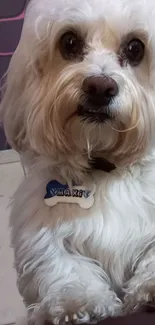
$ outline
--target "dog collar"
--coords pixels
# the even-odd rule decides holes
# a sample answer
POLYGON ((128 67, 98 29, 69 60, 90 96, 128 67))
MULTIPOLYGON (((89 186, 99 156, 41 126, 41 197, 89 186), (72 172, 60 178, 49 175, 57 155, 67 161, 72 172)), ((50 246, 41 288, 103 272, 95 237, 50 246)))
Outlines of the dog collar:
POLYGON ((116 167, 116 166, 105 159, 97 157, 98 158, 94 158, 90 163, 92 168, 95 169, 103 171, 108 172, 108 173, 117 168, 116 167))
POLYGON ((89 183, 80 185, 74 183, 73 182, 71 187, 70 188, 68 184, 62 184, 56 180, 52 180, 47 184, 46 189, 46 194, 44 198, 44 201, 47 206, 52 207, 60 203, 78 204, 81 208, 86 209, 88 209, 92 207, 94 203, 94 195, 96 190, 96 186, 93 182, 89 183))
MULTIPOLYGON (((91 181, 90 183, 80 185, 78 184, 72 183, 71 187, 70 188, 68 184, 62 184, 56 180, 52 180, 47 184, 46 189, 46 194, 44 198, 44 202, 48 207, 52 207, 60 203, 78 204, 81 208, 86 209, 88 209, 92 207, 94 203, 94 195, 96 190, 96 186, 94 182, 91 181)), ((95 169, 104 171, 109 173, 110 172, 116 168, 117 167, 113 164, 102 158, 95 158, 90 163, 92 168, 95 169)))

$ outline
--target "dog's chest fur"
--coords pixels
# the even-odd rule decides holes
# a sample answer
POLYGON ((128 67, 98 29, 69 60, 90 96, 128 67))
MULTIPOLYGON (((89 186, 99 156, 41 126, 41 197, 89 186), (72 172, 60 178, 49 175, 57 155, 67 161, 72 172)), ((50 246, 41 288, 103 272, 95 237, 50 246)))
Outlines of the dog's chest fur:
POLYGON ((22 252, 22 239, 28 237, 24 242, 25 247, 23 250, 29 249, 29 245, 33 246, 31 242, 35 242, 35 235, 38 239, 39 232, 43 229, 47 238, 40 242, 41 249, 44 249, 44 243, 51 240, 72 254, 79 254, 89 259, 97 260, 101 264, 103 269, 115 281, 118 286, 124 281, 124 272, 134 264, 141 254, 144 254, 147 249, 155 240, 155 171, 152 164, 146 167, 136 166, 129 170, 122 170, 117 169, 110 174, 99 171, 94 171, 92 176, 96 185, 95 202, 92 208, 85 210, 81 208, 76 204, 59 204, 52 208, 46 206, 43 199, 47 182, 51 180, 51 176, 49 172, 41 171, 37 171, 22 184, 15 196, 11 219, 13 227, 13 246, 19 245, 22 252))

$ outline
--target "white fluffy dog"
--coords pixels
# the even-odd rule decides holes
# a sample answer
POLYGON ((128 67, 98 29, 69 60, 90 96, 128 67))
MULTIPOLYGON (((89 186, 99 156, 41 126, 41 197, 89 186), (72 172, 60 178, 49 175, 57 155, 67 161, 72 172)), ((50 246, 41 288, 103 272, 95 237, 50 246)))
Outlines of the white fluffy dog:
POLYGON ((8 74, 6 90, 2 103, 2 112, 6 134, 11 145, 25 156, 31 166, 28 177, 21 185, 14 197, 11 215, 12 239, 15 255, 15 264, 18 275, 18 287, 28 309, 30 323, 41 324, 47 319, 55 323, 96 321, 102 318, 129 313, 155 301, 155 4, 153 0, 32 0, 28 8, 20 43, 12 59, 8 74))

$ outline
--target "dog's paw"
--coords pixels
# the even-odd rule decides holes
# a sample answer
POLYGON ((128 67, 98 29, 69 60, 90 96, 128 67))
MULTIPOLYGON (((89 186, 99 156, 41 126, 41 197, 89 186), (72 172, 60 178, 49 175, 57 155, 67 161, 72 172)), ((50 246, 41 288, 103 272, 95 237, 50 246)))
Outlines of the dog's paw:
POLYGON ((64 325, 77 324, 88 323, 90 321, 90 317, 88 313, 85 311, 80 310, 78 311, 76 312, 78 313, 69 313, 65 315, 65 314, 61 317, 57 317, 52 320, 54 325, 64 325))
POLYGON ((93 324, 99 322, 99 321, 108 317, 112 317, 114 316, 121 315, 122 305, 120 301, 119 300, 113 304, 109 305, 105 305, 105 300, 103 303, 102 301, 97 305, 93 307, 91 305, 91 308, 88 306, 79 310, 78 309, 76 313, 71 313, 65 314, 61 317, 57 317, 52 319, 52 322, 56 325, 61 325, 80 324, 86 323, 93 324))
POLYGON ((33 312, 29 318, 29 325, 44 325, 46 320, 55 325, 69 325, 71 324, 96 323, 99 321, 108 317, 119 316, 122 314, 122 303, 116 295, 115 293, 110 290, 106 292, 106 296, 103 292, 102 298, 101 296, 94 296, 86 301, 83 306, 79 306, 78 302, 74 301, 64 301, 64 305, 58 303, 52 306, 52 301, 48 301, 48 309, 46 305, 41 304, 39 308, 35 308, 33 312))
POLYGON ((100 296, 100 299, 94 295, 93 299, 88 299, 88 300, 84 306, 79 308, 75 303, 74 307, 74 311, 69 313, 65 307, 64 310, 61 315, 59 314, 55 317, 52 316, 57 314, 55 313, 57 312, 51 310, 52 322, 56 325, 80 324, 85 323, 96 323, 99 321, 108 317, 119 316, 122 314, 122 303, 115 293, 109 290, 108 294, 104 295, 104 292, 102 299, 100 296))
POLYGON ((149 286, 148 284, 140 286, 136 291, 126 293, 125 298, 124 296, 123 314, 126 315, 131 314, 137 312, 145 311, 145 310, 149 309, 149 306, 153 308, 154 307, 155 309, 155 287, 153 286, 149 286))

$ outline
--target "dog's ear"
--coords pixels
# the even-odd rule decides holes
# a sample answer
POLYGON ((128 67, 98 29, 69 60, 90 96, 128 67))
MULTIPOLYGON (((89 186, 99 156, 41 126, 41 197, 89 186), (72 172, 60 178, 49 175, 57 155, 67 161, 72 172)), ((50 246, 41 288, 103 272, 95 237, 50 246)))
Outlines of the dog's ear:
POLYGON ((56 94, 53 88, 55 86, 54 71, 53 61, 54 56, 55 42, 52 23, 42 22, 35 30, 34 26, 25 23, 20 42, 11 60, 7 75, 4 94, 0 108, 0 119, 3 123, 7 139, 10 145, 19 152, 30 150, 42 154, 51 153, 51 147, 54 149, 57 140, 62 148, 62 137, 55 136, 59 133, 59 127, 56 122, 56 117, 52 118, 53 107, 53 103, 56 102, 56 94))
POLYGON ((4 94, 1 105, 0 109, 1 115, 1 119, 3 123, 7 139, 10 145, 19 151, 24 150, 27 145, 26 125, 27 121, 26 120, 27 108, 29 104, 29 92, 33 97, 34 87, 34 78, 36 78, 36 71, 28 55, 28 51, 25 46, 23 47, 21 43, 17 49, 13 56, 8 70, 6 79, 6 83, 4 87, 4 94))
POLYGON ((43 46, 47 48, 44 44, 40 45, 37 39, 32 34, 32 38, 28 32, 24 30, 19 45, 12 58, 10 64, 7 74, 5 87, 4 88, 4 95, 1 103, 0 110, 1 121, 2 121, 9 144, 19 152, 27 150, 30 146, 32 149, 31 143, 39 135, 34 135, 33 131, 37 132, 42 120, 43 108, 43 102, 45 99, 45 89, 47 90, 46 78, 42 74, 42 67, 46 67, 47 56, 47 52, 42 51, 43 46), (35 130, 32 129, 32 124, 34 128, 34 122, 35 124, 35 130))

